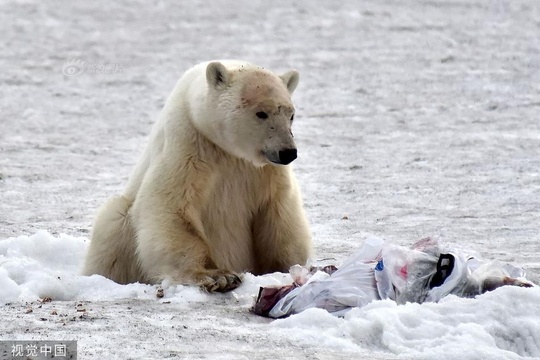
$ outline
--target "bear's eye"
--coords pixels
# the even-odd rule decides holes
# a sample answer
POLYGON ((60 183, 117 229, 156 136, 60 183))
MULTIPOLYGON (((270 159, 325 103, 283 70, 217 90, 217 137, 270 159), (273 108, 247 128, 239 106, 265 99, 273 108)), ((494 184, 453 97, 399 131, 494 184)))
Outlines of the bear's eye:
POLYGON ((267 119, 268 117, 267 113, 263 112, 257 112, 256 115, 258 118, 263 119, 267 119))
POLYGON ((291 123, 294 119, 294 114, 293 114, 290 119, 291 123))

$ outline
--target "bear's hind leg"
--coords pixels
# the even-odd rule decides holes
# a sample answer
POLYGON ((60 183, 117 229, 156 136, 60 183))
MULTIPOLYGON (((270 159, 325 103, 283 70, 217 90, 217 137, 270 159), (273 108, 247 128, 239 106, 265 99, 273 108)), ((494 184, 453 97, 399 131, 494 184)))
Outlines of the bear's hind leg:
POLYGON ((135 255, 135 247, 134 232, 130 221, 129 210, 133 202, 122 196, 115 196, 107 201, 100 209, 96 218, 92 232, 92 237, 86 257, 83 271, 83 275, 99 274, 119 283, 124 284, 139 281, 144 281, 140 276, 135 255))

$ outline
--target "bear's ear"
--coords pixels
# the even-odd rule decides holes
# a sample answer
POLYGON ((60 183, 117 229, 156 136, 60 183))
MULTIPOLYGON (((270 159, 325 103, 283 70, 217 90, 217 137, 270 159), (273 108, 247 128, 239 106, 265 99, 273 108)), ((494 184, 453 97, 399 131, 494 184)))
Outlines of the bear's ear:
POLYGON ((299 80, 299 75, 298 71, 294 70, 290 70, 282 75, 280 77, 286 86, 290 94, 292 94, 296 88, 298 84, 299 80))
POLYGON ((218 62, 212 62, 207 65, 206 71, 206 75, 207 81, 209 85, 216 89, 224 89, 228 86, 230 79, 230 74, 226 67, 222 63, 218 62))

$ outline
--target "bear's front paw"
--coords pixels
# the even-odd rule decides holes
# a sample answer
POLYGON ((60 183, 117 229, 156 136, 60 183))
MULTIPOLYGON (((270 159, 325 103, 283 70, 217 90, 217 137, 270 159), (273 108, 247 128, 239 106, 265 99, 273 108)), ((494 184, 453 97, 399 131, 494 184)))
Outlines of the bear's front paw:
POLYGON ((202 276, 199 278, 201 279, 199 285, 207 291, 212 292, 226 292, 232 290, 236 288, 240 285, 242 280, 240 276, 231 272, 219 270, 209 270, 202 276))

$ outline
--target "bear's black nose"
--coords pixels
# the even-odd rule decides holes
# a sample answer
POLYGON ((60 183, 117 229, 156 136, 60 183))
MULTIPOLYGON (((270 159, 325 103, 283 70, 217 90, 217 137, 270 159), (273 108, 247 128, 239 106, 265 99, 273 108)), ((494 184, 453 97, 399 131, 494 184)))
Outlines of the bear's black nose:
POLYGON ((297 158, 297 149, 286 149, 284 150, 280 150, 279 153, 279 160, 281 164, 286 165, 290 163, 297 158))

